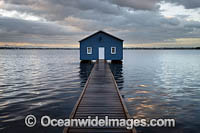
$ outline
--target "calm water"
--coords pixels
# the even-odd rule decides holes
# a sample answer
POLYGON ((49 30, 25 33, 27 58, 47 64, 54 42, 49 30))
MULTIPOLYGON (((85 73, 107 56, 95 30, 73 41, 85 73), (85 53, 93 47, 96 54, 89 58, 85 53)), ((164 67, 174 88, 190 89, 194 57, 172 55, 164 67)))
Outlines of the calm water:
MULTIPOLYGON (((72 51, 68 50, 0 50, 0 132, 6 133, 15 132, 28 132, 49 133, 62 132, 62 128, 42 128, 39 123, 33 128, 27 128, 24 123, 24 119, 27 114, 34 114, 38 119, 44 115, 48 115, 52 118, 67 118, 72 110, 75 103, 79 96, 86 81, 93 64, 80 64, 79 57, 79 51, 77 50, 72 51)), ((177 123, 177 128, 138 128, 139 131, 145 132, 162 132, 185 133, 198 133, 200 129, 200 51, 194 50, 125 50, 123 64, 111 64, 111 67, 116 79, 122 95, 123 95, 129 111, 135 118, 175 118, 177 123)))

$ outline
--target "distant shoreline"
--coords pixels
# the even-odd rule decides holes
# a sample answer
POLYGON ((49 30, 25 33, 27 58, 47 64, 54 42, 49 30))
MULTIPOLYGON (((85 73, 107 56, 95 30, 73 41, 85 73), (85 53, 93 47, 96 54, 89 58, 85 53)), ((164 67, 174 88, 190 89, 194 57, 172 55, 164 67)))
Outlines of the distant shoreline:
POLYGON ((21 50, 19 49, 26 50, 79 50, 79 48, 31 48, 17 47, 0 47, 0 49, 12 49, 19 50, 17 49, 21 50))
POLYGON ((126 50, 200 50, 200 47, 188 48, 182 47, 184 48, 123 48, 126 50))
MULTIPOLYGON (((17 49, 21 50, 19 49, 26 50, 39 50, 37 49, 42 50, 79 50, 79 48, 32 48, 18 47, 0 47, 0 49, 14 49, 19 50, 17 49)), ((188 48, 182 47, 184 48, 122 48, 125 50, 200 50, 200 47, 188 48)))

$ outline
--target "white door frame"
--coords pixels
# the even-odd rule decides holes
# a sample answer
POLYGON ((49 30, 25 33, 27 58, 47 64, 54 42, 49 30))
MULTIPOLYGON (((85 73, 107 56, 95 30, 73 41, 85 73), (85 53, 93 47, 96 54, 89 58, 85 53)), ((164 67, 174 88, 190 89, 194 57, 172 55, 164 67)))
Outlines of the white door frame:
POLYGON ((99 59, 105 59, 105 48, 103 47, 99 47, 98 51, 99 53, 99 57, 98 55, 99 59))

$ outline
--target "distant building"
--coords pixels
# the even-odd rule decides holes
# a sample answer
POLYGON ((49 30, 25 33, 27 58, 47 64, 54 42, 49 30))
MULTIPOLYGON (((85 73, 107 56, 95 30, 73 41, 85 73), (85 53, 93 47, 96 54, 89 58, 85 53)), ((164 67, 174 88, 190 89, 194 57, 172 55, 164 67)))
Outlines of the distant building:
POLYGON ((116 60, 122 60, 123 58, 123 40, 120 39, 103 31, 99 31, 79 41, 80 43, 80 60, 96 60, 100 59, 111 60, 115 61, 116 60))

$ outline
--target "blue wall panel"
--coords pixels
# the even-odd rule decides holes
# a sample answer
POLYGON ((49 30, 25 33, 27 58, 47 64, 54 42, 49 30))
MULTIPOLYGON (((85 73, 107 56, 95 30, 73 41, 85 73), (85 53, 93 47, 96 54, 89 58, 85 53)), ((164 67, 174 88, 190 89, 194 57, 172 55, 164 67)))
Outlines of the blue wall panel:
POLYGON ((99 47, 104 47, 105 49, 105 59, 108 60, 122 60, 123 58, 123 41, 120 40, 106 34, 101 32, 99 32, 99 33, 84 40, 80 42, 80 60, 97 60, 98 58, 99 53, 98 52, 99 47), (92 54, 90 55, 87 54, 87 47, 92 47, 92 54), (111 54, 111 47, 116 47, 116 54, 111 54))

